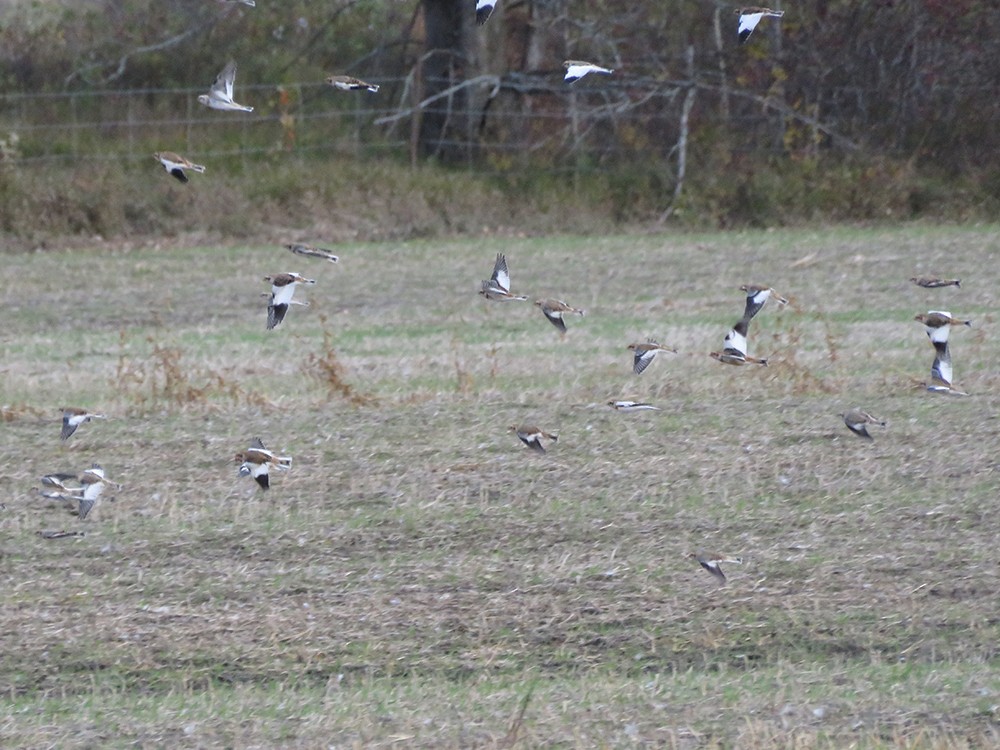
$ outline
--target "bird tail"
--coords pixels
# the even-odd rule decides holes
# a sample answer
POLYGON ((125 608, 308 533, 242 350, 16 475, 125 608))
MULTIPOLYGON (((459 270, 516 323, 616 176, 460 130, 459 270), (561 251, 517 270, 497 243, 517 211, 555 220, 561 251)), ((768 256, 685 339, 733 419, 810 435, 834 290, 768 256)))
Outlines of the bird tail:
POLYGON ((191 164, 190 169, 194 171, 199 173, 203 173, 206 171, 206 167, 202 165, 196 164, 191 164))

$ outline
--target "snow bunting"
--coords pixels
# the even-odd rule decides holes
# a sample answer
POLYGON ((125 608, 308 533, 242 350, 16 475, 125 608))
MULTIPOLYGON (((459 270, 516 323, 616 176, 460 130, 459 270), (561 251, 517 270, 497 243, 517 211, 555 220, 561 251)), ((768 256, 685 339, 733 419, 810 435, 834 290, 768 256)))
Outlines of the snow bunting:
POLYGON ((326 83, 338 89, 347 91, 358 90, 366 90, 373 93, 377 93, 380 87, 379 85, 369 83, 357 78, 345 75, 333 75, 326 78, 326 83))
POLYGON ((725 583, 727 579, 720 566, 723 563, 742 564, 743 560, 739 557, 733 557, 717 554, 701 552, 689 553, 688 557, 694 559, 706 570, 718 579, 720 585, 725 583))
POLYGON ((566 314, 577 314, 584 317, 584 310, 571 307, 562 301, 553 299, 535 300, 535 305, 539 306, 546 317, 553 325, 563 333, 566 333, 566 327, 563 317, 566 314))
POLYGON ((254 438, 249 449, 244 452, 237 453, 235 457, 236 463, 240 464, 238 471, 239 477, 252 476, 263 490, 269 489, 269 470, 272 466, 279 470, 289 470, 292 464, 292 458, 287 456, 279 456, 266 449, 262 442, 259 438, 254 438))
POLYGON ((62 420, 61 439, 66 440, 73 435, 79 426, 94 419, 106 419, 106 415, 92 413, 84 409, 73 407, 62 407, 62 420))
POLYGON ((78 478, 84 490, 78 502, 78 514, 81 521, 86 520, 97 504, 104 490, 105 485, 110 483, 105 479, 103 468, 95 464, 78 478))
POLYGON ((627 349, 633 352, 633 370, 636 375, 640 374, 646 369, 656 356, 657 352, 662 351, 673 353, 677 353, 676 349, 665 347, 650 338, 646 343, 636 343, 628 345, 627 349))
POLYGON ((572 60, 567 60, 563 63, 566 70, 564 80, 571 83, 576 81, 590 73, 597 73, 610 75, 614 72, 613 70, 598 66, 589 62, 572 60))
POLYGON ((777 11, 762 7, 746 7, 735 11, 739 16, 738 32, 739 42, 742 44, 746 42, 761 20, 765 17, 780 17, 784 15, 784 11, 777 11))
POLYGON ((476 9, 476 21, 477 25, 482 26, 489 18, 494 10, 497 0, 477 0, 476 9))
POLYGON ((198 173, 203 173, 207 170, 205 166, 193 163, 187 159, 173 152, 156 152, 153 156, 164 167, 165 171, 183 183, 187 183, 189 179, 186 174, 185 170, 191 170, 198 173))
MULTIPOLYGON (((972 320, 960 320, 952 317, 950 312, 944 311, 929 311, 928 313, 916 315, 913 320, 923 323, 926 331, 932 342, 941 340, 941 331, 948 332, 951 326, 957 326, 962 325, 971 327, 972 320)), ((944 333, 943 340, 947 341, 947 333, 944 333)))
POLYGON ((842 418, 846 426, 855 434, 863 438, 871 440, 872 438, 867 429, 867 424, 873 424, 881 426, 886 426, 885 421, 879 420, 868 413, 859 409, 852 409, 844 413, 837 415, 842 418))
POLYGON ((315 280, 305 278, 293 271, 272 276, 266 276, 263 280, 271 282, 272 286, 268 308, 267 330, 271 330, 282 322, 289 306, 293 304, 304 306, 308 306, 309 302, 296 302, 292 300, 295 288, 299 284, 316 284, 315 280))
POLYGON ((482 281, 479 293, 491 300, 509 301, 513 300, 518 301, 528 300, 527 296, 510 294, 510 278, 506 259, 504 254, 498 253, 496 258, 491 279, 482 281))
POLYGON ((545 432, 534 426, 518 425, 510 425, 509 431, 514 432, 521 441, 527 446, 533 450, 542 453, 546 452, 541 439, 547 439, 554 442, 558 439, 557 435, 545 432))
POLYGON ((324 259, 334 263, 339 263, 339 257, 331 252, 327 250, 306 245, 293 243, 284 246, 291 252, 295 254, 307 257, 312 257, 324 259))
POLYGON ((710 352, 710 356, 714 359, 723 363, 737 366, 741 366, 747 364, 755 364, 767 366, 768 362, 766 358, 760 359, 746 355, 734 350, 728 350, 710 352))
POLYGON ((660 408, 649 403, 630 401, 632 400, 613 400, 606 402, 609 406, 617 411, 628 413, 649 410, 661 410, 660 408))
POLYGON ((945 279, 922 277, 911 277, 910 281, 918 286, 929 289, 953 286, 960 288, 961 284, 959 279, 945 279))
POLYGON ((233 99, 233 88, 237 68, 235 62, 230 61, 223 70, 216 78, 207 94, 198 95, 198 102, 210 108, 221 110, 253 112, 253 107, 237 104, 233 99))
POLYGON ((750 363, 767 366, 767 359, 758 359, 747 355, 747 339, 748 321, 742 318, 727 334, 724 339, 724 350, 717 352, 711 352, 709 356, 723 363, 740 366, 750 363))
POLYGON ((221 2, 231 4, 241 4, 245 5, 249 7, 255 7, 255 0, 220 0, 221 2))

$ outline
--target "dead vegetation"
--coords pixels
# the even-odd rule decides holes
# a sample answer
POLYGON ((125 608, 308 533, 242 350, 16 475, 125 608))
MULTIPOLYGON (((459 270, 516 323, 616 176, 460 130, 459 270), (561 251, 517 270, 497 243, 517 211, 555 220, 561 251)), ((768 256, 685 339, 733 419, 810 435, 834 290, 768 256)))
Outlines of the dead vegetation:
POLYGON ((994 229, 844 230, 813 232, 396 244, 338 246, 341 267, 310 290, 310 306, 277 331, 265 332, 256 300, 258 271, 274 264, 273 247, 13 256, 7 271, 25 282, 6 322, 9 346, 0 401, 45 414, 66 399, 121 406, 118 418, 60 445, 57 430, 25 418, 4 422, 4 553, 9 579, 0 610, 0 672, 9 699, 0 713, 0 744, 12 747, 170 743, 176 746, 646 747, 985 747, 997 744, 999 623, 995 610, 998 471, 994 347, 978 329, 955 331, 955 377, 973 398, 939 398, 910 388, 906 377, 925 377, 933 351, 913 313, 944 306, 988 329, 995 311, 993 278, 970 281, 995 242, 994 229), (581 292, 589 313, 563 338, 533 309, 478 300, 474 286, 499 249, 506 253, 526 294, 581 292), (93 522, 74 522, 30 492, 42 474, 93 462, 126 486, 93 522), (750 350, 776 358, 769 368, 728 368, 708 358, 744 304, 737 286, 750 280, 796 294, 797 310, 766 307, 752 322, 750 350), (255 433, 295 459, 266 494, 237 477, 230 458, 255 433), (106 311, 49 291, 49 278, 99 272, 119 318, 142 321, 126 334, 99 322, 106 311), (648 331, 679 349, 636 377, 624 346, 648 331), (684 555, 699 548, 744 558, 723 586, 684 555), (836 414, 855 405, 889 421, 870 443, 853 436, 836 414), (524 420, 560 434, 544 457, 525 449, 505 427, 524 420), (230 263, 240 272, 218 275, 210 301, 184 297, 174 271, 203 276, 230 263), (946 271, 971 279, 958 292, 930 293, 905 281, 915 273, 946 271), (620 415, 605 404, 622 393, 660 405, 663 411, 620 415), (179 314, 148 315, 149 300, 172 296, 179 314), (87 535, 52 541, 35 532, 79 527, 87 535), (813 252, 816 262, 794 268, 791 261, 813 252))

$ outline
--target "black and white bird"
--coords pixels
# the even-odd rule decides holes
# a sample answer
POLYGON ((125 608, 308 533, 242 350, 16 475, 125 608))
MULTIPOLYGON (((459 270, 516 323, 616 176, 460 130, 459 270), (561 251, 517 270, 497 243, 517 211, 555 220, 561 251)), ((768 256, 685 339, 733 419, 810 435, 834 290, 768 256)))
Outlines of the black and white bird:
POLYGON ((480 293, 490 300, 509 301, 520 301, 527 300, 528 296, 510 294, 510 278, 506 258, 503 253, 497 253, 492 275, 490 279, 481 281, 480 293))
POLYGON ((165 151, 154 153, 154 157, 164 168, 166 172, 181 182, 186 184, 189 180, 185 170, 189 170, 199 173, 205 173, 206 167, 202 165, 196 164, 181 156, 172 152, 165 151))
POLYGON ((76 407, 62 407, 62 418, 61 439, 66 440, 75 433, 79 426, 94 419, 107 419, 105 415, 94 413, 88 410, 76 407))
POLYGON ((755 6, 742 8, 735 11, 739 16, 738 33, 740 45, 746 42, 762 19, 766 17, 776 17, 780 18, 784 15, 784 11, 776 11, 768 8, 755 6))
POLYGON ((586 61, 566 60, 563 64, 566 70, 564 80, 570 83, 572 83, 591 73, 610 75, 614 73, 613 69, 605 68, 586 61))
POLYGON ((302 284, 316 284, 315 280, 306 278, 295 272, 289 272, 276 275, 263 277, 265 281, 269 281, 272 285, 268 307, 267 329, 271 330, 282 322, 290 305, 310 306, 308 302, 293 301, 293 297, 296 286, 302 284))
POLYGON ((269 490, 269 472, 272 467, 282 471, 290 469, 292 464, 292 458, 288 456, 280 456, 266 449, 260 438, 254 438, 248 450, 236 454, 235 459, 239 465, 238 472, 239 477, 252 476, 262 490, 269 490))
POLYGON ((638 402, 630 400, 612 400, 607 402, 610 407, 619 412, 628 413, 643 411, 658 411, 662 409, 646 402, 638 402))
POLYGON ((253 107, 236 103, 233 98, 235 77, 237 68, 235 62, 230 61, 218 75, 207 93, 198 96, 198 102, 210 108, 226 111, 236 111, 253 112, 253 107))

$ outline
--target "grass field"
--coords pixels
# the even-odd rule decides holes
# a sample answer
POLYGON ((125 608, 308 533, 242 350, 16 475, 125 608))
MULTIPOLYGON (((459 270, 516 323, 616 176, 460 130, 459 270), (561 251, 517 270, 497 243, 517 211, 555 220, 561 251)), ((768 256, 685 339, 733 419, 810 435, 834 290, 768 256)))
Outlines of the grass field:
POLYGON ((339 266, 294 257, 278 247, 216 247, 7 255, 0 389, 4 503, 0 516, 4 578, 0 624, 0 747, 982 747, 1000 744, 1000 514, 1000 354, 990 336, 998 311, 1000 231, 989 228, 836 229, 757 233, 338 245, 339 266), (96 460, 122 485, 84 522, 31 490, 48 471, 80 471, 96 460), (724 366, 707 357, 742 312, 746 282, 768 283, 793 300, 785 309, 770 302, 751 324, 750 352, 771 359, 768 368, 724 366), (928 378, 934 352, 914 314, 941 308, 975 321, 952 335, 955 382, 970 398, 930 395, 913 384, 928 378), (532 303, 490 303, 475 294, 499 250, 508 254, 514 293, 557 297, 586 310, 563 340, 532 303), (266 332, 262 276, 289 269, 317 278, 279 328, 266 332), (255 436, 295 461, 265 493, 237 475, 232 456, 255 436), (744 557, 723 587, 685 555, 700 548, 744 557), (651 337, 678 348, 635 377, 626 344, 651 337), (887 420, 869 443, 851 435, 837 415, 855 404, 887 420), (514 422, 531 422, 560 436, 546 455, 531 453, 506 428, 514 422), (85 406, 109 415, 60 443, 58 408, 85 406), (620 415, 604 404, 621 396, 651 400, 663 411, 620 415), (922 290, 906 279, 933 273, 963 278, 962 289, 922 290), (80 528, 83 538, 44 540, 36 531, 80 528))

